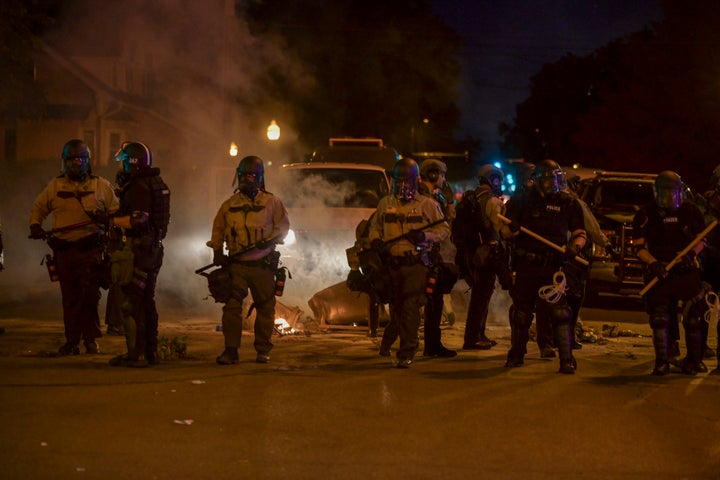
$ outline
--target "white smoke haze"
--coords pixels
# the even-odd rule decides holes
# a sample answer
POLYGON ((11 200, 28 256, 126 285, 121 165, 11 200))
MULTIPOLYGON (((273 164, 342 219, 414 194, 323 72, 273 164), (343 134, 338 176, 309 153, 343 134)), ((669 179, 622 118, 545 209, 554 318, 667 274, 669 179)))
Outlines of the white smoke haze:
MULTIPOLYGON (((152 99, 146 103, 148 115, 164 118, 184 133, 179 141, 160 130, 131 132, 131 138, 121 139, 147 143, 153 151, 154 163, 171 189, 171 223, 165 243, 165 258, 158 282, 158 295, 171 295, 173 304, 181 307, 209 305, 205 280, 192 272, 211 261, 211 251, 204 243, 209 239, 212 220, 221 203, 233 193, 232 180, 239 159, 247 155, 257 155, 264 159, 268 177, 272 177, 281 164, 296 160, 312 150, 312 146, 299 145, 288 109, 263 93, 262 87, 271 71, 292 72, 296 88, 311 88, 314 82, 305 69, 286 54, 281 44, 250 36, 244 20, 233 15, 234 1, 222 0, 115 0, 87 0, 68 3, 58 31, 42 39, 52 49, 66 56, 82 68, 88 65, 87 59, 123 55, 116 74, 120 83, 124 82, 122 67, 140 67, 146 72, 145 81, 159 84, 158 92, 165 102, 152 99), (280 141, 272 143, 267 140, 264 130, 273 118, 282 128, 280 141), (227 151, 231 142, 238 144, 239 156, 231 157, 227 151)), ((21 301, 31 295, 36 285, 49 285, 47 273, 39 261, 50 251, 45 242, 28 240, 28 219, 34 198, 58 172, 60 152, 67 138, 57 139, 56 155, 36 161, 18 158, 16 166, 3 166, 0 202, 6 253, 6 271, 0 274, 4 295, 21 301)), ((119 166, 102 158, 94 172, 112 181, 119 166)), ((50 218, 43 226, 50 229, 50 218)), ((39 137, 51 132, 38 132, 39 137)))
POLYGON ((278 195, 288 210, 291 228, 295 234, 296 244, 279 245, 278 250, 282 253, 281 260, 290 271, 293 278, 287 281, 283 302, 308 310, 307 301, 317 292, 345 280, 349 271, 345 250, 355 244, 355 229, 360 220, 368 218, 374 209, 350 207, 357 193, 357 186, 352 181, 338 179, 331 181, 319 174, 313 174, 306 170, 302 174, 284 169, 273 178, 266 179, 267 188, 278 195))
MULTIPOLYGON (((322 234, 314 232, 297 245, 279 245, 283 262, 289 267, 293 278, 287 280, 285 294, 277 300, 310 313, 307 301, 317 292, 344 280, 349 270, 344 251, 354 243, 354 229, 360 218, 367 218, 371 210, 358 208, 323 208, 328 205, 339 205, 348 197, 351 185, 306 180, 290 189, 283 182, 280 165, 300 160, 316 146, 298 144, 294 121, 283 104, 265 95, 262 87, 273 71, 290 74, 297 91, 316 87, 310 70, 288 55, 282 42, 250 36, 246 23, 232 14, 234 0, 85 0, 70 2, 59 31, 41 40, 82 67, 88 58, 124 56, 120 66, 144 68, 146 81, 159 83, 159 98, 147 102, 147 115, 163 117, 183 132, 180 139, 160 130, 133 132, 127 140, 144 142, 153 149, 154 163, 171 189, 171 222, 165 244, 165 257, 158 281, 158 306, 219 315, 219 307, 208 295, 206 280, 193 271, 211 262, 212 252, 204 243, 209 240, 213 217, 222 202, 233 194, 232 186, 238 161, 248 154, 264 158, 267 188, 288 204, 292 229, 309 218, 324 225, 322 234), (273 118, 281 127, 281 141, 268 142, 265 129, 273 118), (227 151, 231 142, 238 144, 238 157, 231 157, 227 151)), ((6 270, 0 273, 3 304, 21 305, 42 297, 58 307, 54 314, 61 316, 59 285, 50 282, 41 260, 50 250, 44 242, 28 239, 28 220, 33 201, 50 179, 59 174, 59 159, 63 143, 72 137, 60 138, 49 131, 39 131, 37 136, 57 142, 54 155, 41 159, 18 158, 15 165, 3 165, 0 177, 0 214, 2 218, 6 270)), ((113 181, 119 165, 101 158, 93 172, 113 181)), ((497 314, 506 319, 506 306, 497 314)), ((48 230, 50 219, 43 225, 48 230)))

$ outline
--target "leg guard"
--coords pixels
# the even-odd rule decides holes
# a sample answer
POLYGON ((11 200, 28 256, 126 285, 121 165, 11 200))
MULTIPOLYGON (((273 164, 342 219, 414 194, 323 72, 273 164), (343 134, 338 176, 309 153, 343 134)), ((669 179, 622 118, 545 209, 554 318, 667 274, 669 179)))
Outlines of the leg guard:
POLYGON ((668 327, 670 323, 670 317, 669 310, 665 307, 656 307, 650 315, 650 324, 653 334, 653 345, 655 352, 655 366, 652 373, 659 376, 666 375, 669 371, 669 358, 668 354, 671 341, 668 327))
POLYGON ((683 373, 690 374, 707 371, 707 367, 703 364, 703 349, 705 341, 702 326, 705 322, 703 316, 705 308, 704 295, 702 294, 683 303, 683 325, 685 332, 687 355, 682 366, 683 373))
POLYGON ((532 318, 532 313, 519 310, 519 309, 511 307, 510 326, 511 324, 511 347, 507 356, 506 367, 516 367, 524 364, 524 357, 529 336, 529 329, 532 318))
POLYGON ((569 324, 562 324, 555 327, 556 338, 558 343, 559 361, 559 372, 566 374, 574 374, 577 367, 577 363, 572 353, 572 345, 574 338, 572 328, 569 324))
POLYGON ((566 305, 558 305, 550 308, 550 316, 554 329, 556 344, 558 348, 559 364, 559 373, 571 374, 575 372, 576 367, 576 363, 572 353, 572 345, 574 338, 574 333, 571 326, 572 320, 572 310, 566 305))

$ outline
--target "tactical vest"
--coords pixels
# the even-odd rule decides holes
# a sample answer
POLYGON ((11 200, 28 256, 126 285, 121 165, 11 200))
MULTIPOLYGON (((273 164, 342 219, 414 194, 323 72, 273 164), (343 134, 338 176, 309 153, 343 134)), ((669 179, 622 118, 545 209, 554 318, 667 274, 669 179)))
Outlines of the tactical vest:
POLYGON ((694 239, 697 234, 705 228, 700 211, 695 212, 696 207, 688 202, 684 202, 675 214, 662 216, 658 208, 650 207, 646 209, 647 223, 642 232, 637 232, 636 235, 644 235, 650 253, 657 259, 664 262, 669 262, 694 239))
MULTIPOLYGON (((540 235, 554 243, 561 246, 567 244, 569 225, 572 213, 571 208, 573 200, 568 194, 560 193, 545 199, 535 192, 534 192, 511 199, 507 207, 508 217, 517 220, 519 224, 540 235)), ((515 239, 516 249, 521 249, 527 252, 541 253, 546 251, 549 247, 528 235, 521 235, 515 239)), ((582 228, 582 224, 578 227, 582 228)))
POLYGON ((150 216, 150 220, 156 240, 161 240, 165 238, 170 220, 170 190, 160 176, 156 175, 148 178, 152 194, 152 211, 150 216))
POLYGON ((491 192, 488 190, 473 190, 465 193, 456 208, 456 217, 452 224, 452 238, 458 248, 473 252, 480 244, 489 242, 493 240, 497 240, 497 235, 490 220, 485 213, 486 212, 487 204, 491 197, 491 192))

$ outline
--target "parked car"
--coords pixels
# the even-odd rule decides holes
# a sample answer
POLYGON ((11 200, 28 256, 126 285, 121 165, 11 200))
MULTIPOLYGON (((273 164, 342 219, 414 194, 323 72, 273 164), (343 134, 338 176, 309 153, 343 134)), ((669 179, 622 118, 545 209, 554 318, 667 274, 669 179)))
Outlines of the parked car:
POLYGON ((610 242, 610 246, 606 249, 593 245, 591 257, 592 263, 586 293, 587 302, 592 303, 597 300, 600 293, 607 293, 623 295, 637 295, 643 286, 643 266, 634 253, 633 217, 640 207, 653 201, 653 185, 656 174, 598 171, 594 176, 580 180, 578 184, 578 195, 587 203, 610 242))

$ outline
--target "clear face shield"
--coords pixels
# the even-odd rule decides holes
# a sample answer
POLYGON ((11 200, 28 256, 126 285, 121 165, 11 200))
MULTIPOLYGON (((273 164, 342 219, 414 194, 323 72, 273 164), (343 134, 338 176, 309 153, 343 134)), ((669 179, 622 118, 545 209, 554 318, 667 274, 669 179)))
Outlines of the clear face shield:
POLYGON ((121 162, 122 166, 124 172, 129 173, 132 171, 132 167, 133 163, 129 155, 125 152, 123 148, 119 149, 114 156, 114 160, 117 162, 121 162))
POLYGON ((415 198, 417 187, 417 182, 409 178, 402 179, 393 179, 393 193, 395 197, 403 201, 409 201, 415 198))
POLYGON ((242 193, 246 195, 251 196, 255 195, 259 191, 259 186, 258 175, 253 172, 241 172, 239 171, 237 176, 238 184, 238 190, 242 193))
POLYGON ((490 186, 493 194, 497 196, 501 196, 503 192, 504 181, 501 177, 497 176, 492 176, 489 180, 490 186))
POLYGON ((681 189, 670 187, 661 187, 655 189, 656 201, 659 207, 662 208, 673 211, 678 209, 682 203, 683 199, 683 193, 681 189))
POLYGON ((87 156, 69 156, 63 159, 63 170, 69 178, 76 180, 83 179, 87 174, 89 170, 89 160, 87 156))
POLYGON ((542 195, 547 196, 554 195, 561 191, 561 182, 560 178, 561 171, 554 171, 542 176, 535 179, 535 184, 542 195))

